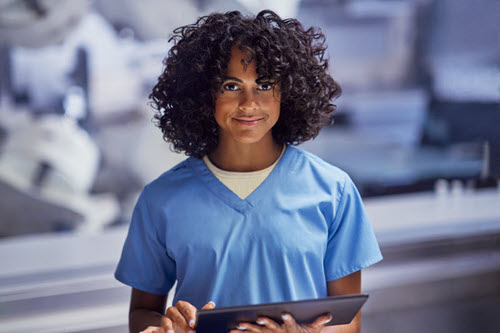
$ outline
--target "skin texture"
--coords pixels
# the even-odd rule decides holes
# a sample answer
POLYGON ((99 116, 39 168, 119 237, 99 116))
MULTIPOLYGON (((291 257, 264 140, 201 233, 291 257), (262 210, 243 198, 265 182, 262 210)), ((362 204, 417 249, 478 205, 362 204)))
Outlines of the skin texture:
POLYGON ((256 69, 256 62, 252 61, 246 66, 248 56, 236 46, 231 49, 231 58, 228 64, 227 73, 227 78, 223 83, 217 95, 215 106, 215 119, 218 125, 219 144, 213 152, 208 155, 211 161, 219 168, 229 171, 246 172, 264 169, 274 163, 281 151, 281 146, 273 139, 272 130, 280 117, 279 86, 274 86, 267 80, 259 81, 256 69), (250 126, 242 124, 237 120, 256 120, 254 125, 250 126))
MULTIPOLYGON (((195 329, 195 322, 197 309, 194 306, 187 302, 179 301, 176 305, 167 309, 167 313, 162 319, 161 323, 161 327, 165 332, 170 333, 169 331, 180 332, 189 332, 195 329)), ((201 309, 212 309, 215 307, 215 303, 210 302, 201 309)))
POLYGON ((256 61, 251 61, 249 65, 243 65, 247 55, 236 46, 231 49, 231 58, 228 64, 227 71, 227 77, 217 95, 215 107, 215 119, 219 127, 219 139, 226 140, 231 140, 233 144, 249 144, 257 142, 261 140, 266 136, 271 137, 271 128, 275 125, 278 120, 280 112, 279 87, 274 88, 270 81, 258 83, 258 76, 256 70, 256 61), (260 119, 256 126, 244 126, 235 121, 235 119, 248 120, 260 119))
POLYGON ((135 288, 132 288, 132 292, 129 313, 129 332, 137 332, 141 331, 147 327, 150 332, 154 332, 161 324, 161 320, 166 308, 167 295, 158 295, 145 292, 135 288))

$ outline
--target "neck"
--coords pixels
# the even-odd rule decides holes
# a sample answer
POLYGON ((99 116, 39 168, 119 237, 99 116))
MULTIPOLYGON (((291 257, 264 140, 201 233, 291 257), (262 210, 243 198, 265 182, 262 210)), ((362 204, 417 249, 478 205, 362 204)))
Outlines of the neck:
POLYGON ((237 142, 227 142, 219 141, 219 144, 215 150, 208 154, 209 159, 214 165, 223 170, 235 172, 248 172, 262 170, 272 165, 277 160, 281 153, 283 146, 275 142, 271 136, 270 140, 264 138, 258 142, 249 144, 237 142))

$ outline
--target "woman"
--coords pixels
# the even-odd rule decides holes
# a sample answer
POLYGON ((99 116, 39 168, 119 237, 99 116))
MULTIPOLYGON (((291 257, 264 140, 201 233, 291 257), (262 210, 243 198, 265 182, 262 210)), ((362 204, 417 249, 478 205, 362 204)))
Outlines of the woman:
MULTIPOLYGON (((325 58, 324 36, 313 28, 306 30, 294 19, 283 20, 271 11, 262 11, 255 17, 244 17, 238 11, 201 17, 196 23, 174 30, 174 44, 165 60, 165 68, 150 96, 157 112, 155 116, 166 140, 179 152, 185 152, 189 157, 145 187, 137 203, 115 277, 132 288, 129 329, 134 332, 187 332, 195 330, 196 309, 263 303, 316 298, 337 295, 359 293, 361 288, 361 269, 377 262, 382 258, 357 190, 346 173, 315 156, 293 146, 315 137, 323 126, 329 124, 335 107, 330 101, 341 94, 340 87, 327 72, 328 62, 325 58), (177 279, 178 283, 172 307, 165 311, 167 293, 177 279)), ((267 318, 260 318, 258 324, 241 323, 237 331, 266 332, 324 332, 335 329, 322 327, 332 318, 324 315, 308 325, 298 325, 291 316, 284 314, 284 324, 280 325, 267 318)), ((351 324, 335 328, 344 332, 360 332, 360 313, 351 324)))

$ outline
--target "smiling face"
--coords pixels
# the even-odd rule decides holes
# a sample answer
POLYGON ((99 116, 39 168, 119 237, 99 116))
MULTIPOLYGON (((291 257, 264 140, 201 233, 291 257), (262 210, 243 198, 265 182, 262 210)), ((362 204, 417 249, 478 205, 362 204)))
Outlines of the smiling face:
POLYGON ((215 106, 215 119, 219 127, 219 144, 226 140, 249 144, 267 141, 272 142, 272 134, 271 130, 278 120, 280 112, 279 89, 278 84, 273 87, 272 82, 264 80, 257 82, 256 61, 245 64, 242 60, 249 60, 247 55, 237 47, 233 47, 231 51, 231 58, 228 64, 225 80, 217 94, 215 106))

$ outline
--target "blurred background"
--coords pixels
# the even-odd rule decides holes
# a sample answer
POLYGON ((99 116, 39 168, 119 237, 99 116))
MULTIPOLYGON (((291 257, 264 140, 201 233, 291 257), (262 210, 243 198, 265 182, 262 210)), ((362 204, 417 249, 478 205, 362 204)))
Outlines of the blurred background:
POLYGON ((363 311, 363 332, 500 332, 500 107, 500 0, 289 0, 114 0, 98 1, 76 0, 0 0, 0 332, 127 332, 130 289, 114 280, 113 273, 120 255, 135 201, 144 185, 187 157, 171 151, 152 122, 153 110, 147 105, 148 95, 162 69, 162 61, 171 45, 167 42, 172 30, 210 12, 236 10, 252 14, 269 7, 284 17, 297 17, 305 26, 320 26, 328 39, 331 73, 343 88, 334 125, 301 147, 346 170, 359 188, 384 255, 384 261, 363 271, 363 291, 371 295, 363 311))

